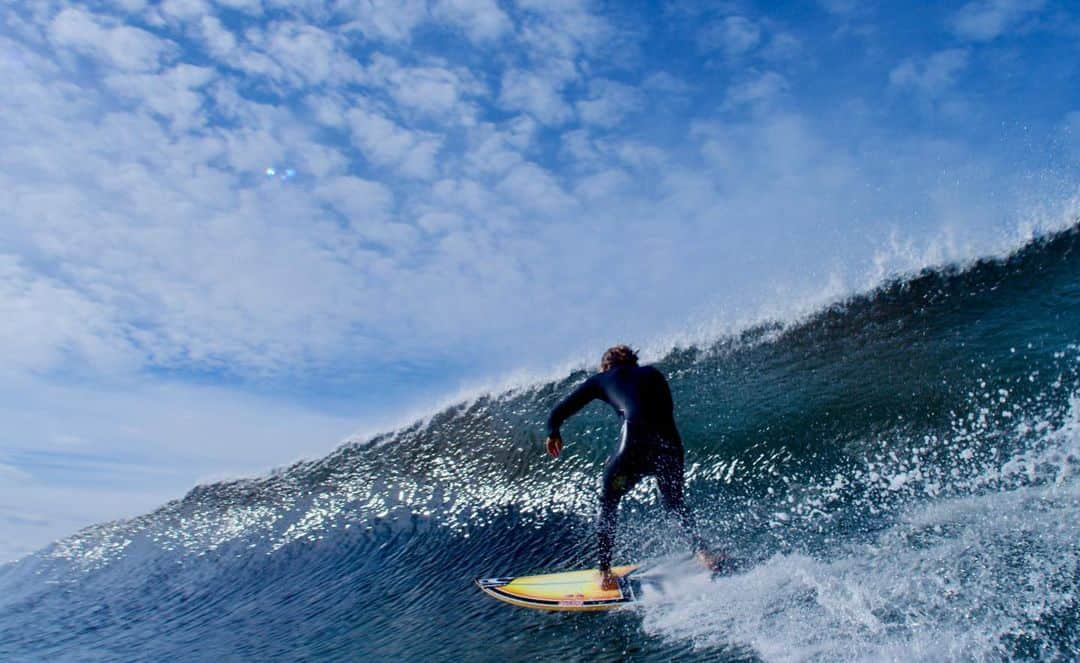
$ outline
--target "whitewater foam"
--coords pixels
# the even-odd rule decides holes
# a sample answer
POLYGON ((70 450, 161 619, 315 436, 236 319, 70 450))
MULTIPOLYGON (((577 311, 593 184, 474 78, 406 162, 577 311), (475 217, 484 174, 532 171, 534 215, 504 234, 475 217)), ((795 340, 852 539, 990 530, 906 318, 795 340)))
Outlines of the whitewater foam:
MULTIPOLYGON (((1066 422, 1055 427, 1048 422, 1020 425, 1017 430, 1042 432, 1037 438, 1028 438, 1014 455, 996 462, 987 457, 986 465, 965 478, 956 477, 949 488, 959 496, 918 502, 900 513, 893 523, 864 542, 837 545, 822 555, 779 554, 747 572, 708 583, 691 575, 678 587, 646 595, 641 607, 645 632, 691 643, 698 651, 741 645, 768 661, 837 660, 908 660, 949 661, 1068 656, 1077 654, 1074 643, 1056 641, 1055 625, 1075 619, 1078 601, 1076 582, 1080 569, 1080 399, 1074 395, 1066 422)), ((895 492, 905 486, 912 471, 894 455, 893 465, 856 476, 855 481, 871 480, 895 492)), ((804 501, 800 513, 805 519, 825 516, 804 501)))

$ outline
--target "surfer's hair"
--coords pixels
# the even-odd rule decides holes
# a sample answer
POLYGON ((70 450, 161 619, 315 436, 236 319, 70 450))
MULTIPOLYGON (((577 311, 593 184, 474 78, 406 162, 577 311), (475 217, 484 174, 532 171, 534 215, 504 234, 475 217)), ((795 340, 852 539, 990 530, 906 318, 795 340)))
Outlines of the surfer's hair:
POLYGON ((603 355, 600 366, 602 372, 606 371, 615 366, 624 364, 633 365, 637 365, 638 361, 638 356, 632 348, 626 345, 617 345, 608 349, 603 355))

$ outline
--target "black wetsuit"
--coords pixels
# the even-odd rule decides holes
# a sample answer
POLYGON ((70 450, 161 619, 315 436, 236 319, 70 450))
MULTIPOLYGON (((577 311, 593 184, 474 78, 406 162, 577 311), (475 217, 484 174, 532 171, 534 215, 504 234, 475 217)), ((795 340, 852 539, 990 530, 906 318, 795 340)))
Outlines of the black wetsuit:
POLYGON ((610 568, 619 501, 643 477, 651 475, 656 477, 665 508, 676 515, 690 539, 695 551, 704 549, 691 514, 684 500, 684 454, 681 440, 673 416, 673 402, 667 382, 659 370, 651 366, 622 364, 589 378, 554 408, 548 420, 548 436, 560 436, 561 423, 595 399, 603 400, 615 408, 623 419, 622 433, 618 447, 605 463, 598 520, 598 536, 600 569, 610 568))

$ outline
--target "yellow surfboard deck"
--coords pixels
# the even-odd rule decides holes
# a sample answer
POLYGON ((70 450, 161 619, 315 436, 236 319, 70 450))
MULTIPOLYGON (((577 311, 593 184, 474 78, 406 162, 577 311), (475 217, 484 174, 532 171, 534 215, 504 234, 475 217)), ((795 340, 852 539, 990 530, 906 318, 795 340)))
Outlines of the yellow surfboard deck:
POLYGON ((618 579, 618 588, 606 590, 601 587, 601 577, 598 570, 587 570, 530 576, 477 579, 476 583, 485 593, 510 604, 536 609, 558 611, 589 611, 610 610, 635 601, 634 589, 628 577, 638 569, 639 565, 612 567, 612 572, 618 579))

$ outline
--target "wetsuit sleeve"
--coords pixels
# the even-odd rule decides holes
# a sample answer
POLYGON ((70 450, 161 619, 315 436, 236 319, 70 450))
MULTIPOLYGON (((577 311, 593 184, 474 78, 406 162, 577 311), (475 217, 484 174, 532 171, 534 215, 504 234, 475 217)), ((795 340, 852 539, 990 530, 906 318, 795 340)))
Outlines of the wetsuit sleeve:
POLYGON ((553 408, 547 422, 548 436, 559 436, 562 423, 567 419, 579 411, 590 402, 600 396, 599 390, 594 379, 590 378, 583 383, 553 408))

